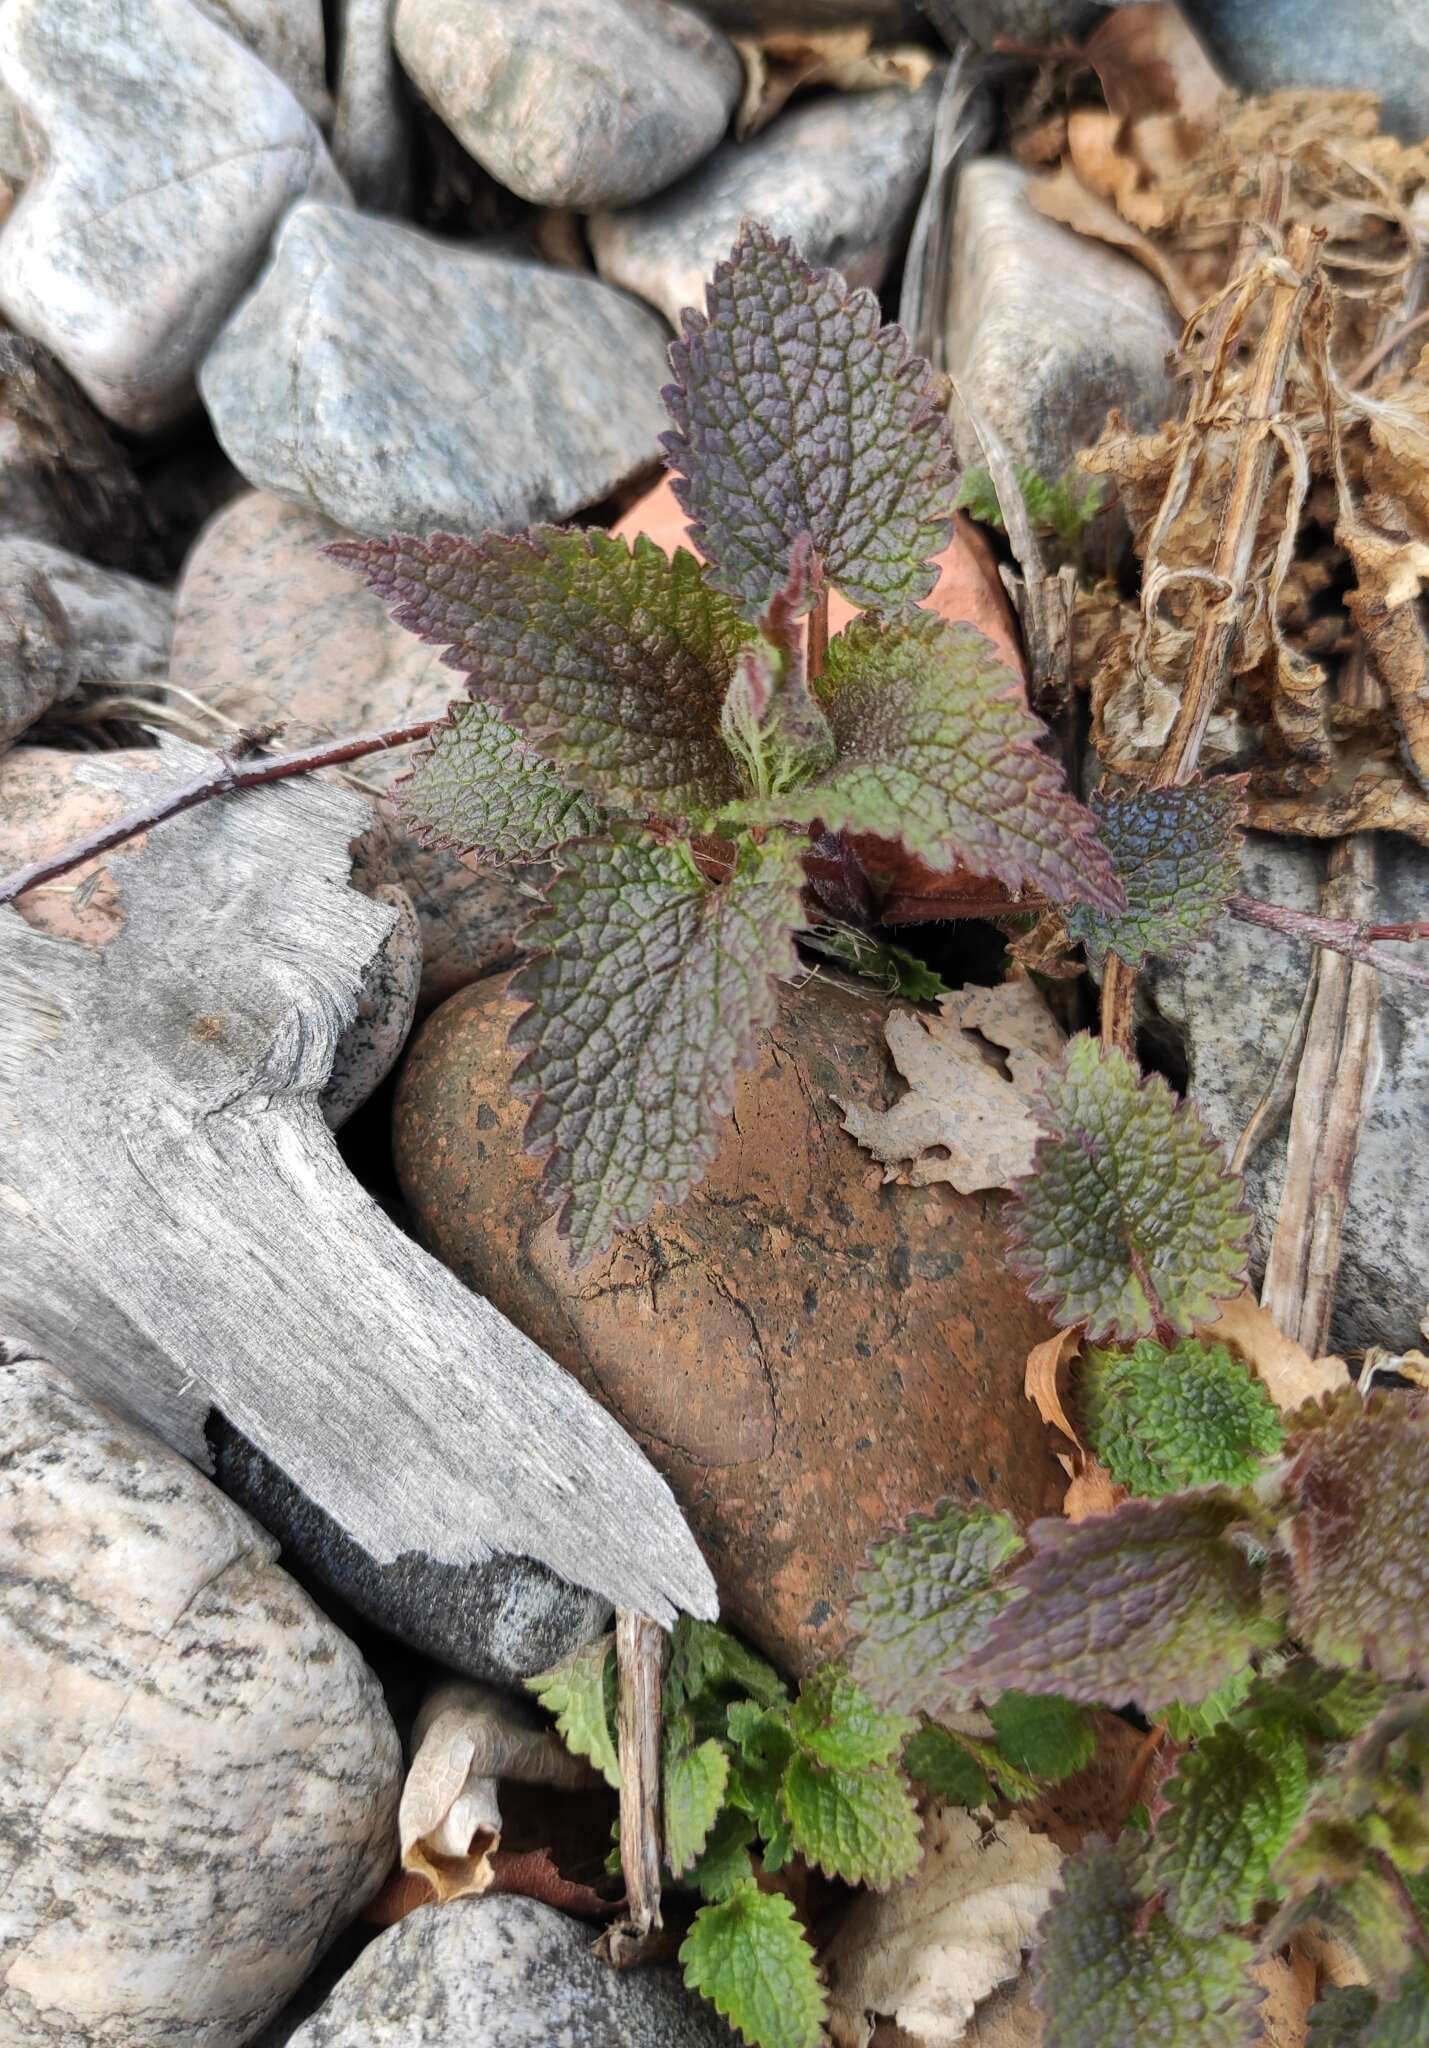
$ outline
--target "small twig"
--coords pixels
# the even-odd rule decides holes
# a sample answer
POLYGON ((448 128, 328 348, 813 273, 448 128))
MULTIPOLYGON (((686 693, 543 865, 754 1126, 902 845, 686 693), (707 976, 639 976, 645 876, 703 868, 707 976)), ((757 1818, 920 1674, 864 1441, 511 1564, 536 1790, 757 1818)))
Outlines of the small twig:
POLYGON ((1429 308, 1425 308, 1371 348, 1351 372, 1347 380, 1352 389, 1361 386, 1387 357, 1394 353, 1401 344, 1417 331, 1429 324, 1429 308))
POLYGON ((827 654, 829 635, 830 591, 825 583, 819 590, 815 603, 808 617, 806 652, 808 677, 812 681, 822 674, 827 654))
POLYGON ((1304 996, 1268 1087, 1246 1123, 1230 1159, 1230 1172, 1236 1176, 1243 1176, 1249 1162, 1259 1147, 1277 1126, 1294 1099, 1299 1061, 1314 1004, 1319 962, 1318 954, 1313 958, 1304 996))
POLYGON ((644 1957, 663 1924, 661 1915, 659 1794, 662 1676, 666 1639, 663 1629, 633 1610, 617 1609, 616 1644, 619 1681, 620 1842, 622 1871, 626 1885, 626 1911, 621 1921, 607 1930, 597 1947, 616 1968, 630 1967, 644 1957))
POLYGON ((1402 959, 1374 944, 1374 938, 1407 941, 1429 938, 1429 924, 1380 925, 1365 921, 1311 913, 1237 894, 1226 905, 1231 915, 1244 922, 1261 925, 1287 936, 1346 956, 1401 979, 1429 986, 1429 968, 1402 959))
POLYGON ((1119 1050, 1132 1058, 1134 1051, 1134 1009, 1135 971, 1114 953, 1108 953, 1103 964, 1100 1007, 1101 1041, 1104 1050, 1119 1050))
POLYGON ((38 862, 0 879, 0 904, 7 903, 168 820, 211 799, 359 759, 371 754, 410 744, 427 736, 444 720, 435 718, 335 742, 325 742, 288 755, 239 760, 227 755, 216 756, 215 766, 198 778, 155 798, 152 802, 38 862))

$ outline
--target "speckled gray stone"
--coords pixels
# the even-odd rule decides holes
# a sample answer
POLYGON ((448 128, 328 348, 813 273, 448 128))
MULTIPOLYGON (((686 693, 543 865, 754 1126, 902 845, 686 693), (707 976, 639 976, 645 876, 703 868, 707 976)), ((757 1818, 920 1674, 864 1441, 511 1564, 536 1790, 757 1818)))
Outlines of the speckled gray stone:
POLYGON ((295 2048, 426 2048, 628 2048, 737 2048, 736 2037, 709 2005, 684 1989, 676 1968, 665 1966, 619 1972, 593 1957, 591 1928, 527 1897, 503 1895, 465 1899, 409 1915, 368 1947, 316 2014, 290 2038, 295 2048))
MULTIPOLYGON (((1422 1343, 1419 1328, 1429 1290, 1429 990, 1383 975, 1380 982, 1379 1038, 1383 1065, 1361 1138, 1350 1186, 1332 1340, 1338 1347, 1382 1344, 1396 1351, 1422 1343)), ((1227 919, 1182 961, 1149 963, 1145 981, 1162 1015, 1185 1034, 1192 1091, 1213 1132, 1232 1146, 1267 1087, 1294 1024, 1306 985, 1310 949, 1267 929, 1227 919)), ((1325 854, 1313 844, 1250 834, 1243 862, 1243 888, 1250 894, 1303 910, 1318 911, 1325 854)), ((1386 833, 1379 841, 1379 915, 1386 920, 1420 918, 1429 895, 1429 851, 1386 833)), ((1256 1217, 1255 1271, 1261 1274, 1283 1186, 1286 1134, 1284 1125, 1253 1155, 1246 1187, 1256 1217)), ((1408 960, 1429 964, 1429 945, 1395 947, 1408 960)))
POLYGON ((398 0, 393 33, 407 74, 471 155, 508 189, 537 204, 586 208, 635 202, 669 185, 705 157, 721 138, 739 97, 743 70, 732 44, 696 12, 671 0, 501 0, 398 0))
POLYGON ((1372 90, 1380 94, 1385 128, 1414 143, 1429 134, 1429 9, 1423 0, 1182 0, 1182 10, 1232 82, 1248 93, 1262 93, 1295 86, 1372 90))
POLYGON ((7 2048, 240 2048, 278 2011, 326 1944, 377 1888, 393 1856, 401 1751, 379 1689, 357 1652, 274 1562, 277 1546, 215 1487, 155 1438, 92 1405, 50 1368, 31 1362, 0 1368, 0 1568, 7 1588, 0 1624, 6 1707, 0 1723, 0 2038, 7 2048))
POLYGON ((704 306, 704 287, 716 263, 729 255, 743 220, 757 220, 792 238, 808 261, 837 268, 854 284, 875 287, 882 281, 915 209, 928 160, 942 71, 936 71, 916 93, 890 90, 830 96, 787 112, 747 143, 726 143, 694 174, 646 205, 595 215, 590 224, 591 246, 601 275, 651 301, 677 327, 684 308, 704 306))
POLYGON ((172 422, 192 403, 194 368, 232 304, 255 271, 277 218, 294 198, 310 189, 336 199, 342 189, 313 123, 278 77, 187 0, 7 0, 0 12, 0 81, 14 93, 43 142, 44 162, 0 234, 0 309, 18 328, 50 345, 102 412, 127 429, 148 430, 172 422))
POLYGON ((402 78, 392 38, 392 22, 395 0, 339 0, 338 71, 332 146, 333 157, 361 208, 379 212, 402 213, 410 196, 412 180, 410 94, 402 78))
POLYGON ((276 238, 272 261, 203 364, 201 390, 224 449, 249 481, 359 532, 508 529, 572 516, 657 459, 666 417, 658 394, 668 374, 663 331, 648 311, 593 279, 437 239, 391 222, 312 202, 293 208, 276 238))
POLYGON ((171 593, 133 577, 97 566, 44 541, 12 535, 0 538, 0 744, 13 738, 52 706, 86 688, 127 686, 161 677, 168 663, 171 593))
POLYGON ((358 1612, 410 1646, 471 1677, 508 1685, 546 1669, 572 1650, 595 1639, 611 1625, 610 1604, 567 1583, 531 1559, 500 1555, 479 1566, 456 1567, 410 1552, 388 1564, 377 1563, 246 1438, 217 1417, 210 1426, 217 1482, 281 1542, 286 1556, 345 1599, 358 1612))
POLYGON ((322 0, 193 0, 203 13, 248 49, 288 86, 315 122, 323 125, 331 118, 332 104, 325 77, 325 39, 322 0))
MULTIPOLYGON (((959 181, 952 251, 946 364, 959 390, 1006 442, 1014 458, 1053 481, 1065 472, 1077 451, 1096 441, 1110 407, 1117 406, 1135 429, 1150 429, 1178 408, 1166 357, 1178 326, 1160 285, 1134 261, 1039 214, 1024 197, 1029 174, 1008 159, 984 158, 967 166, 959 181)), ((954 420, 961 458, 970 465, 984 460, 976 437, 955 405, 954 420)))

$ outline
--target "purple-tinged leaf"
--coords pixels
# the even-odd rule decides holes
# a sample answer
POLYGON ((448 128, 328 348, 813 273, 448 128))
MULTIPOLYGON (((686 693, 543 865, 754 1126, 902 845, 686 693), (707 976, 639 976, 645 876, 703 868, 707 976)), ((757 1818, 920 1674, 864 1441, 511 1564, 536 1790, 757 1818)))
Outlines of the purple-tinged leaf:
POLYGON ((1289 1488, 1297 1504, 1282 1533, 1292 1566, 1291 1626, 1321 1661, 1355 1666, 1364 1658, 1382 1679, 1429 1681, 1429 1401, 1386 1392, 1364 1401, 1350 1389, 1325 1416, 1317 1416, 1290 1446, 1289 1488))
POLYGON ((1023 1544, 1009 1516, 943 1504, 931 1515, 911 1515, 904 1530, 875 1547, 859 1578, 848 1616, 858 1638, 851 1661, 855 1680, 884 1708, 905 1714, 971 1704, 971 1696, 947 1675, 983 1644, 1009 1595, 997 1575, 1023 1544))
POLYGON ((1081 1033, 1066 1047, 1061 1066, 1046 1073, 1041 1120, 1050 1134, 1039 1142, 1031 1175, 1015 1184, 1008 1220, 1015 1242, 1012 1259, 1035 1300, 1052 1304, 1061 1325, 1085 1320, 1091 1340, 1149 1334, 1159 1319, 1181 1334, 1214 1315, 1216 1303, 1234 1296, 1243 1285, 1250 1220, 1219 1148, 1189 1103, 1178 1105, 1162 1076, 1141 1077, 1125 1055, 1081 1033))
POLYGON ((960 864, 1016 887, 1029 883, 1060 899, 1082 898, 1112 909, 1122 896, 1091 814, 1071 795, 1058 768, 1035 744, 1044 730, 1028 709, 1020 681, 987 638, 971 625, 921 615, 892 625, 861 619, 832 641, 815 690, 832 728, 839 756, 825 774, 784 796, 733 805, 730 815, 755 823, 778 820, 877 834, 943 870, 960 864))
POLYGON ((393 795, 406 821, 425 843, 446 846, 490 862, 536 859, 570 839, 600 831, 603 816, 582 792, 571 789, 498 713, 480 701, 459 699, 451 705, 448 718, 414 753, 409 770, 394 786, 393 795))
POLYGON ((336 542, 327 552, 360 568, 401 624, 448 651, 443 659, 469 677, 472 695, 494 706, 564 778, 607 806, 637 815, 655 812, 672 817, 706 813, 739 793, 742 786, 720 732, 720 712, 739 652, 754 636, 732 603, 706 583, 700 564, 684 549, 669 558, 647 537, 630 545, 602 532, 544 527, 518 538, 491 534, 479 543, 448 535, 336 542))
POLYGON ((1250 1922, 1260 1902, 1278 1893, 1270 1872, 1304 1813, 1310 1787, 1306 1744, 1302 1733, 1287 1721, 1270 1719, 1244 1725, 1232 1720, 1215 1729, 1182 1758, 1165 1791, 1167 1809, 1159 1821, 1151 1854, 1155 1883, 1168 1891, 1167 1910, 1183 1932, 1208 1936, 1221 1927, 1250 1922))
POLYGON ((684 844, 658 845, 627 827, 605 840, 578 841, 568 847, 529 939, 542 951, 516 975, 512 988, 534 1006, 515 1023, 510 1042, 524 1052, 513 1085, 535 1100, 525 1131, 528 1149, 548 1155, 544 1184, 578 1264, 605 1248, 616 1231, 639 1224, 659 1201, 679 1201, 696 1184, 717 1149, 720 1124, 732 1104, 735 1071, 751 1053, 755 1031, 775 1014, 774 978, 796 970, 792 933, 799 920, 802 873, 796 848, 781 840, 742 848, 734 873, 722 885, 707 882, 684 844))
POLYGON ((1152 1914, 1134 1840, 1126 1835, 1114 1845, 1095 1835, 1062 1868, 1063 1887, 1040 1924, 1033 1951, 1034 2001, 1045 2017, 1044 2048, 1242 2048, 1256 2037, 1254 2010, 1260 1996, 1248 1974, 1257 1953, 1251 1943, 1223 1932, 1192 1940, 1161 1914, 1152 1914))
POLYGON ((1167 788, 1145 787, 1092 797, 1092 808, 1127 899, 1125 910, 1110 912, 1084 904, 1073 906, 1066 919, 1069 936, 1084 941, 1094 964, 1111 952, 1137 970, 1148 957, 1175 958, 1210 930, 1239 884, 1241 831, 1245 815, 1245 777, 1220 777, 1167 788))
POLYGON ((1262 1606, 1261 1577, 1234 1536, 1246 1513, 1237 1496, 1216 1490, 1124 1503, 1112 1513, 1078 1522, 1041 1519, 1029 1531, 1032 1549, 1007 1580, 1008 1600, 984 1645, 952 1675, 987 1696, 1007 1686, 1030 1692, 1052 1691, 1087 1704, 1121 1705, 1131 1698, 1151 1708, 1170 1699, 1196 1704, 1283 1632, 1262 1606))
POLYGON ((814 270, 764 226, 746 223, 729 260, 716 268, 704 315, 690 310, 670 355, 676 381, 664 394, 677 431, 664 436, 677 494, 717 583, 758 613, 785 579, 795 542, 807 534, 830 583, 857 606, 891 610, 915 604, 932 589, 937 573, 930 563, 950 539, 956 487, 950 441, 923 361, 910 355, 901 329, 882 326, 878 303, 869 291, 851 291, 835 272, 814 270))

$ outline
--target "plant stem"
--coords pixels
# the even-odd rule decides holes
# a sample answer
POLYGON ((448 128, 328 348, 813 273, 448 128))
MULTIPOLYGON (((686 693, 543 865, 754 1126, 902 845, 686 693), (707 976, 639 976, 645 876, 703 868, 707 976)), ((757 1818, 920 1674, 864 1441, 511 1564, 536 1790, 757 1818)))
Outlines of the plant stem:
POLYGON ((637 1963, 663 1924, 661 1914, 659 1797, 662 1677, 666 1637, 658 1625, 637 1612, 621 1608, 616 1613, 616 1646, 619 1681, 618 1741, 621 1776, 620 1801, 620 1843, 622 1872, 626 1883, 626 1911, 620 1923, 607 1930, 600 1947, 617 1968, 637 1963))
POLYGON ((807 638, 807 673, 811 682, 823 672, 828 649, 830 593, 827 585, 822 585, 808 619, 807 638))
POLYGON ((1311 913, 1237 894, 1228 900, 1228 913, 1244 922, 1265 926, 1282 934, 1342 954, 1400 978, 1429 987, 1429 968, 1399 959, 1372 943, 1375 939, 1406 941, 1429 939, 1429 923, 1379 924, 1311 913))
POLYGON ((239 760, 227 755, 217 756, 214 767, 185 785, 158 796, 151 803, 67 846, 58 852, 0 879, 0 904, 7 903, 209 799, 357 760, 372 754, 412 743, 429 735, 444 720, 435 718, 335 742, 326 742, 286 755, 239 760))
POLYGON ((1130 1058, 1134 1057, 1134 1003, 1135 971, 1114 953, 1108 953, 1104 959, 1100 1003, 1101 1043, 1104 1050, 1119 1050, 1130 1058))

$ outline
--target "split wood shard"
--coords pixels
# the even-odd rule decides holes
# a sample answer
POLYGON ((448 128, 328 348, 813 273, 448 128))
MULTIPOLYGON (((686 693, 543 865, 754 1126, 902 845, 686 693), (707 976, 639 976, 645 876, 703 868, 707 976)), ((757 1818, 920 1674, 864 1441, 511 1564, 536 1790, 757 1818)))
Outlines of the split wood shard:
MULTIPOLYGON (((214 1404, 381 1562, 412 1551, 460 1565, 503 1551, 535 1557, 569 1580, 668 1625, 680 1609, 707 1618, 717 1613, 713 1579, 668 1488, 620 1426, 538 1347, 398 1230, 347 1170, 324 1123, 318 1100, 366 971, 394 916, 349 886, 350 844, 372 821, 366 800, 331 781, 303 778, 220 799, 174 819, 111 859, 125 925, 101 951, 36 932, 13 906, 0 909, 0 1351, 50 1355, 92 1389, 203 1463, 202 1418, 214 1404)), ((78 774, 135 800, 152 796, 156 782, 97 755, 78 774)), ((166 742, 163 760, 176 785, 205 765, 199 749, 166 742)))

